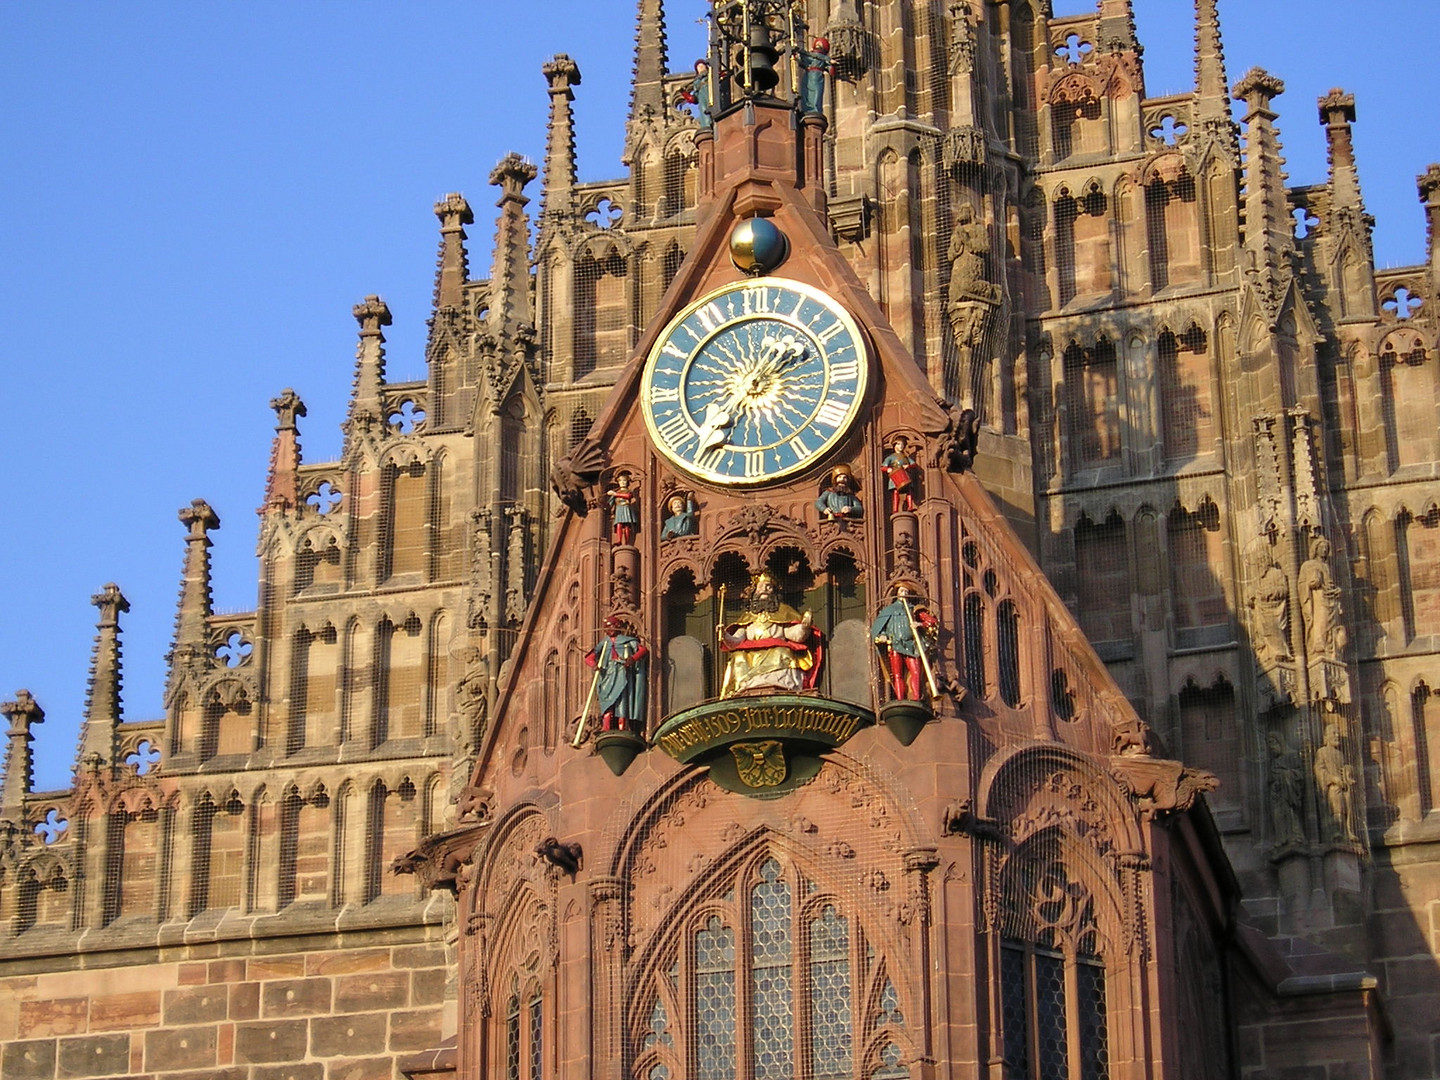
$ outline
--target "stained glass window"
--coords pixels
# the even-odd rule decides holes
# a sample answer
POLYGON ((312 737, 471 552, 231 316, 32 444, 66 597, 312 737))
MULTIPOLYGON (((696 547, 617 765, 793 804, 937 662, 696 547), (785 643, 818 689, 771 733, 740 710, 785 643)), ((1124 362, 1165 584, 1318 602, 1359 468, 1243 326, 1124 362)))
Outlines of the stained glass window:
POLYGON ((1000 1039, 1004 1053, 1004 1080, 1109 1080, 1109 1057, 1104 968, 1100 955, 1100 932, 1094 916, 1094 901, 1086 887, 1071 875, 1062 860, 1021 857, 1006 868, 1007 899, 1000 952, 1000 1039))
POLYGON ((735 1020, 736 1016, 734 931, 714 915, 695 936, 696 985, 694 1029, 699 1080, 733 1080, 735 1061, 735 1020))
POLYGON ((1009 939, 1001 947, 1001 1014, 1006 1080, 1109 1080, 1109 1065, 1107 1019, 1103 965, 1095 959, 1058 953, 1009 939))
POLYGON ((755 885, 752 894, 752 952, 753 1006, 752 1055, 754 1080, 777 1080, 792 1074, 794 1053, 791 966, 791 900, 789 884, 780 879, 781 868, 777 861, 769 860, 761 868, 762 881, 755 885))
POLYGON ((521 1015, 520 999, 518 991, 512 994, 507 1007, 505 1032, 506 1048, 506 1080, 521 1080, 521 1056, 520 1037, 521 1015))
MULTIPOLYGON (((752 864, 693 926, 670 985, 688 988, 683 1016, 668 1014, 659 996, 649 1000, 649 1023, 639 1034, 641 1052, 663 1053, 686 1046, 691 1062, 687 1075, 704 1080, 844 1080, 856 1076, 862 1055, 856 1041, 856 1023, 866 1012, 855 996, 861 981, 855 974, 857 933, 840 902, 825 895, 817 883, 800 878, 776 858, 766 857, 752 864)), ((887 979, 876 1020, 903 1031, 899 996, 887 979)), ((659 1077, 648 1053, 639 1073, 648 1080, 666 1080, 677 1071, 671 1063, 659 1077)), ((871 1064, 867 1076, 887 1077, 893 1074, 871 1064)), ((872 1044, 863 1058, 875 1062, 872 1044)), ((902 1053, 895 1047, 894 1064, 902 1053)))
POLYGON ((811 1073, 815 1078, 848 1077, 851 1071, 852 1049, 848 924, 831 905, 810 925, 811 1073))
POLYGON ((880 1054, 880 1065, 870 1075, 870 1080, 902 1080, 909 1076, 908 1070, 902 1063, 902 1056, 899 1046, 894 1043, 888 1043, 880 1054))
POLYGON ((527 1036, 528 1042, 529 1080, 540 1080, 543 1074, 542 1037, 542 1008, 540 995, 537 988, 529 1003, 528 1010, 528 1027, 527 1036))
POLYGON ((673 1045, 673 1038, 668 1029, 668 1018, 662 1001, 657 997, 654 1003, 649 1026, 649 1031, 645 1036, 643 1046, 648 1049, 662 1044, 668 1046, 673 1045))
POLYGON ((905 1021, 900 1007, 898 994, 892 981, 887 979, 882 988, 879 1003, 879 1010, 876 1020, 876 1027, 887 1025, 903 1026, 905 1021))

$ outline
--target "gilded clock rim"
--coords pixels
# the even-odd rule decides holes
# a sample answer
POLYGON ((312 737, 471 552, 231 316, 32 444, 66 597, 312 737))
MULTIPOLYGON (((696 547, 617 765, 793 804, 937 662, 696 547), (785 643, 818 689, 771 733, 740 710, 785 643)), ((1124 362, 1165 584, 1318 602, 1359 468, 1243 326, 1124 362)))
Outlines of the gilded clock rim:
MULTIPOLYGON (((642 372, 641 411, 647 432, 654 447, 665 460, 695 480, 723 487, 757 487, 788 481, 816 468, 852 433, 865 408, 869 388, 870 353, 867 339, 857 321, 844 304, 820 287, 791 278, 771 275, 736 280, 709 290, 677 311, 667 322, 648 351, 642 372), (857 366, 854 395, 835 431, 817 447, 795 463, 750 479, 704 468, 674 452, 659 431, 654 420, 653 375, 661 353, 678 327, 708 303, 743 290, 775 287, 802 295, 832 313, 853 341, 857 366)), ((692 349, 685 363, 690 364, 706 343, 728 328, 745 321, 768 317, 802 327, 813 339, 815 335, 806 326, 779 312, 756 312, 749 315, 729 316, 692 349)), ((829 349, 821 351, 827 371, 831 364, 829 349)))

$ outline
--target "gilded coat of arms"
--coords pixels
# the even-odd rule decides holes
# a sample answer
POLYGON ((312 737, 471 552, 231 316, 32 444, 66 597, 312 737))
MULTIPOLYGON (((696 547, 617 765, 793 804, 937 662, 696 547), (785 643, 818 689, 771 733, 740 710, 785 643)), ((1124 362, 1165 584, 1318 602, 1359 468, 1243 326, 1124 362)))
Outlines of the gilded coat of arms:
POLYGON ((777 740, 760 740, 762 741, 737 743, 731 745, 730 749, 735 759, 738 774, 742 782, 753 788, 774 787, 783 782, 787 775, 787 766, 782 743, 777 740))

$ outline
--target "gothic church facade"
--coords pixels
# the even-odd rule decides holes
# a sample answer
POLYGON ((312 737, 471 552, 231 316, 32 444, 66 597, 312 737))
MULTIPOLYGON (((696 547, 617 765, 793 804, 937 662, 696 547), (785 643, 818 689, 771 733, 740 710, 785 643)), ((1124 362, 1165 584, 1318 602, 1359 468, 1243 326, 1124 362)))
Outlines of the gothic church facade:
MULTIPOLYGON (((73 788, 32 791, 29 747, 44 710, 28 692, 14 694, 0 807, 0 1064, 6 1077, 505 1077, 773 1077, 1440 1076, 1440 770, 1429 736, 1440 730, 1440 509, 1436 297, 1440 165, 1418 178, 1433 254, 1427 265, 1377 271, 1351 141, 1356 102, 1339 89, 1317 102, 1331 153, 1324 184, 1286 185, 1273 74, 1226 75, 1216 0, 1196 0, 1194 91, 1148 98, 1129 0, 1099 0, 1094 14, 1054 18, 1046 0, 741 0, 713 5, 717 47, 700 73, 667 57, 663 0, 640 0, 625 178, 578 182, 571 111, 580 67, 562 54, 542 68, 551 113, 543 168, 510 154, 490 174, 501 207, 487 277, 470 274, 465 197, 444 198, 425 381, 386 379, 383 299, 361 301, 355 382, 339 461, 302 461, 298 396, 282 392, 262 512, 260 604, 247 614, 211 610, 207 549, 219 515, 200 499, 182 511, 185 560, 164 718, 120 713, 122 592, 105 585, 73 788), (726 409, 697 407, 693 447, 737 447, 729 477, 666 434, 660 355, 686 317, 739 328, 769 316, 781 296, 819 296, 852 331, 868 377, 784 467, 745 457, 726 409), (736 663, 755 617, 806 616, 774 674, 736 663), (883 626, 886 611, 915 617, 910 667, 883 626)), ((752 360, 746 378, 779 378, 780 362, 752 360)), ((729 393, 728 413, 748 410, 755 383, 729 393)))

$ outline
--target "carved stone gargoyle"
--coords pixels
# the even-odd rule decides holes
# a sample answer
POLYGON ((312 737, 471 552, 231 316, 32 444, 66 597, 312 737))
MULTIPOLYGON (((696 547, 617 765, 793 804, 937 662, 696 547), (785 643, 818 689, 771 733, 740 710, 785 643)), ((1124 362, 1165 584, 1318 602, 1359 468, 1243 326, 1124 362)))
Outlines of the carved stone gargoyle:
POLYGON ((948 421, 945 427, 936 438, 933 455, 934 465, 953 473, 963 473, 971 468, 978 450, 980 423, 978 415, 974 409, 961 407, 952 403, 946 406, 948 421))
POLYGON ((552 468, 550 479, 552 490, 561 502, 581 516, 585 516, 589 509, 585 491, 597 484, 605 467, 607 456, 602 446, 588 438, 582 440, 569 454, 559 459, 552 468))
POLYGON ((554 836, 544 839, 536 848, 536 853, 554 866, 568 874, 574 876, 580 867, 583 854, 581 845, 575 842, 561 843, 554 836))
POLYGON ((1118 783, 1137 803, 1142 814, 1152 817, 1157 814, 1188 811, 1202 793, 1216 789, 1220 780, 1208 771, 1185 768, 1180 762, 1141 755, 1111 757, 1111 773, 1118 783))

